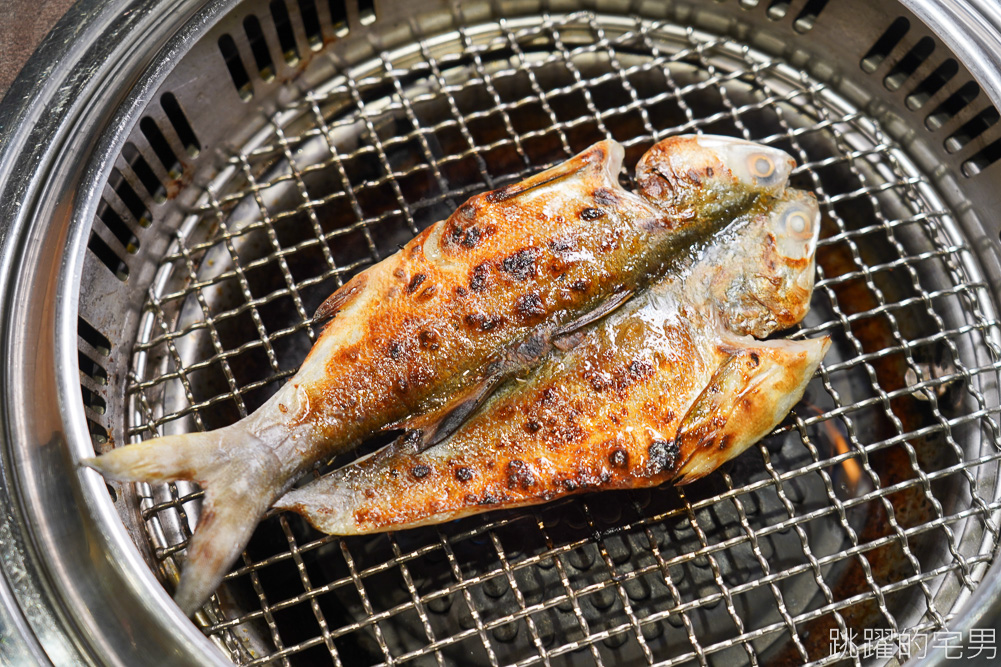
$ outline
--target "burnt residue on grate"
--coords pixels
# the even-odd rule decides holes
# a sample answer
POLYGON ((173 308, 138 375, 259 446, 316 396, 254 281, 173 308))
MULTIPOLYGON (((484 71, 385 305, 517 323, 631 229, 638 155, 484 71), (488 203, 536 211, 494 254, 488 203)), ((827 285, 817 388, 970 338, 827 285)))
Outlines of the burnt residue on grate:
MULTIPOLYGON (((995 315, 984 310, 983 286, 946 230, 953 215, 874 120, 830 97, 824 83, 801 73, 790 79, 781 62, 721 38, 636 19, 626 24, 579 13, 484 29, 474 41, 458 34, 416 46, 411 56, 383 54, 272 117, 273 140, 229 158, 237 176, 206 191, 199 221, 160 261, 168 278, 145 304, 157 323, 135 349, 149 357, 129 388, 138 410, 126 432, 147 437, 151 429, 216 428, 256 409, 295 369, 317 335, 309 316, 332 290, 473 195, 546 167, 609 135, 626 144, 629 166, 657 139, 671 133, 704 132, 748 137, 787 150, 800 162, 793 185, 817 192, 825 216, 812 311, 796 336, 831 335, 835 344, 801 404, 774 434, 717 473, 690 486, 586 496, 525 510, 498 512, 418 530, 346 539, 319 535, 296 516, 271 515, 262 524, 201 625, 243 664, 615 664, 796 663, 829 657, 831 631, 943 629, 962 590, 973 590, 994 552, 998 504, 978 481, 995 470, 998 402, 990 384, 997 371, 995 315)), ((150 541, 167 561, 184 546, 177 510, 195 511, 171 486, 143 500, 150 541)))

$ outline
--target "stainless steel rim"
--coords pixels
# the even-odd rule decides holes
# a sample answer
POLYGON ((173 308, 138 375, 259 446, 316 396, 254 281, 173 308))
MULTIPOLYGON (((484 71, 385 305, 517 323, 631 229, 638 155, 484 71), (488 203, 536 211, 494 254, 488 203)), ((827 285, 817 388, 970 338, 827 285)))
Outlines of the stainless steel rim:
MULTIPOLYGON (((90 77, 50 76, 48 86, 40 84, 33 101, 2 110, 19 128, 5 138, 0 163, 4 241, 0 288, 6 358, 13 360, 4 376, 5 442, 3 461, 5 499, 17 513, 12 524, 0 527, 14 537, 2 547, 9 592, 23 615, 13 620, 23 630, 31 626, 39 642, 37 647, 58 662, 62 657, 115 663, 131 641, 124 627, 136 621, 154 630, 149 643, 126 650, 188 663, 219 657, 209 642, 175 611, 124 530, 100 480, 93 475, 70 475, 73 461, 91 452, 76 369, 55 368, 55 360, 76 358, 78 301, 62 297, 73 290, 54 290, 53 267, 60 266, 60 284, 79 284, 88 232, 112 163, 153 92, 169 72, 163 64, 139 74, 157 51, 165 64, 184 52, 236 3, 221 3, 200 9, 193 3, 136 3, 127 23, 116 22, 116 13, 79 8, 62 24, 86 24, 92 49, 84 53, 80 41, 69 45, 50 40, 40 56, 87 62, 90 77), (64 506, 79 509, 78 526, 51 526, 39 520, 38 508, 53 505, 44 495, 61 493, 64 506), (61 298, 51 311, 31 301, 46 285, 61 298), (59 160, 82 153, 92 155, 87 173, 79 173, 59 160), (101 114, 86 112, 94 96, 102 96, 101 114), (87 552, 91 557, 75 563, 63 551, 69 542, 74 557, 87 552), (43 119, 46 101, 65 111, 43 119), (50 270, 49 276, 24 270, 32 265, 50 270), (48 442, 41 456, 26 450, 48 442), (18 560, 26 562, 27 575, 15 569, 18 560), (65 226, 45 224, 52 219, 69 220, 65 226), (33 174, 33 180, 17 180, 18 173, 33 174), (48 138, 27 149, 29 139, 48 138), (61 632, 44 632, 45 625, 61 628, 61 632), (117 600, 95 606, 93 600, 117 600)), ((982 626, 998 601, 996 564, 953 622, 958 628, 982 626)), ((964 62, 990 63, 990 33, 980 41, 957 41, 951 45, 964 62)), ((941 15, 933 6, 914 3, 912 10, 945 32, 962 17, 941 15)), ((991 285, 998 286, 998 265, 989 246, 978 257, 991 285)), ((966 230, 974 241, 984 234, 976 219, 966 230)), ((997 106, 1000 90, 984 81, 984 88, 997 106)), ((996 69, 970 69, 988 80, 996 69)), ((13 90, 28 90, 26 77, 13 90)))

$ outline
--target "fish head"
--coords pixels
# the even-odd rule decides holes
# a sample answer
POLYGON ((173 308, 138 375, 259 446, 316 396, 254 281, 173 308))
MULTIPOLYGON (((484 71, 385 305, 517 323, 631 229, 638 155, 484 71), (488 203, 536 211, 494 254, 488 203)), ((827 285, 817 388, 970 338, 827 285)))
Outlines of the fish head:
POLYGON ((747 207, 760 195, 778 196, 784 191, 796 162, 786 153, 777 149, 737 138, 712 135, 679 135, 659 141, 643 156, 637 166, 636 175, 640 193, 663 210, 683 218, 699 217, 710 220, 733 217, 735 212, 747 207))
POLYGON ((789 188, 779 197, 762 199, 747 216, 718 237, 702 259, 702 277, 710 286, 709 295, 728 328, 735 333, 762 338, 798 323, 808 311, 814 283, 815 253, 820 231, 820 214, 818 202, 812 193, 789 188))

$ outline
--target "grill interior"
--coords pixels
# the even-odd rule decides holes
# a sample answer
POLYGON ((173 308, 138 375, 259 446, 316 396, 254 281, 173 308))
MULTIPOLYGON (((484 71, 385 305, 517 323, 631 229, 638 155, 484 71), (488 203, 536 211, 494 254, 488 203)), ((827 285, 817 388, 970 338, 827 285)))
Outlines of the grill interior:
MULTIPOLYGON (((943 48, 905 17, 891 16, 854 58, 859 76, 875 76, 913 112, 910 128, 884 113, 879 101, 794 51, 781 51, 768 31, 804 35, 824 29, 825 1, 721 4, 744 23, 680 11, 669 17, 549 10, 501 20, 485 12, 405 23, 392 47, 349 38, 352 32, 385 24, 375 5, 279 1, 244 5, 173 76, 215 93, 209 102, 168 79, 119 155, 92 230, 81 298, 79 366, 89 427, 97 450, 158 435, 224 426, 253 411, 293 373, 318 334, 310 314, 331 291, 467 199, 561 161, 603 137, 626 145, 628 169, 657 138, 690 131, 741 136, 786 150, 799 161, 792 185, 816 192, 824 215, 811 313, 793 337, 833 336, 834 345, 803 401, 772 435, 717 473, 691 486, 585 496, 526 510, 494 512, 431 528, 347 540, 319 535, 295 515, 270 516, 260 525, 243 558, 196 622, 238 664, 699 664, 833 662, 830 632, 855 633, 859 650, 874 650, 883 634, 943 630, 994 559, 998 538, 999 327, 990 285, 959 225, 961 195, 929 166, 929 140, 955 155, 955 173, 972 180, 995 161, 997 110, 975 104, 979 89, 943 48)), ((112 484, 108 490, 149 563, 170 588, 198 513, 198 487, 112 484)))

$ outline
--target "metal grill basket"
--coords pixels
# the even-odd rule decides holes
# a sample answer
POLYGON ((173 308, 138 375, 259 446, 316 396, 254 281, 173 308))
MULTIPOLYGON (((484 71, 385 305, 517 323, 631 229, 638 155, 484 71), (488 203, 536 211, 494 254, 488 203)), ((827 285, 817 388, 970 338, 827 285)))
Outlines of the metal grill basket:
POLYGON ((5 251, 7 324, 5 495, 13 510, 0 528, 13 536, 3 558, 25 558, 29 586, 13 588, 26 628, 49 657, 113 662, 155 657, 179 663, 229 660, 242 665, 890 664, 935 653, 932 635, 956 630, 970 653, 970 629, 991 627, 1001 507, 998 371, 1001 367, 997 224, 992 220, 1001 145, 988 62, 962 50, 947 28, 969 19, 946 7, 793 0, 706 3, 430 3, 419 7, 336 0, 276 0, 212 5, 144 3, 117 28, 98 10, 76 9, 90 31, 124 33, 88 71, 102 107, 58 149, 78 160, 76 167, 50 167, 53 198, 12 213, 5 251), (319 332, 310 315, 330 292, 480 191, 499 187, 564 160, 601 137, 624 143, 628 168, 661 137, 698 132, 738 136, 786 150, 798 160, 793 185, 816 192, 824 216, 811 312, 792 338, 832 335, 834 345, 800 405, 769 437, 712 476, 689 486, 584 496, 524 510, 498 511, 435 527, 346 539, 320 535, 295 515, 271 515, 262 522, 242 558, 192 625, 168 600, 199 512, 201 492, 195 484, 110 484, 74 466, 79 457, 155 436, 224 426, 253 411, 295 372, 319 332), (105 74, 113 55, 134 76, 126 83, 105 74), (145 57, 121 56, 145 25, 145 57), (951 21, 933 33, 921 19, 951 21))

